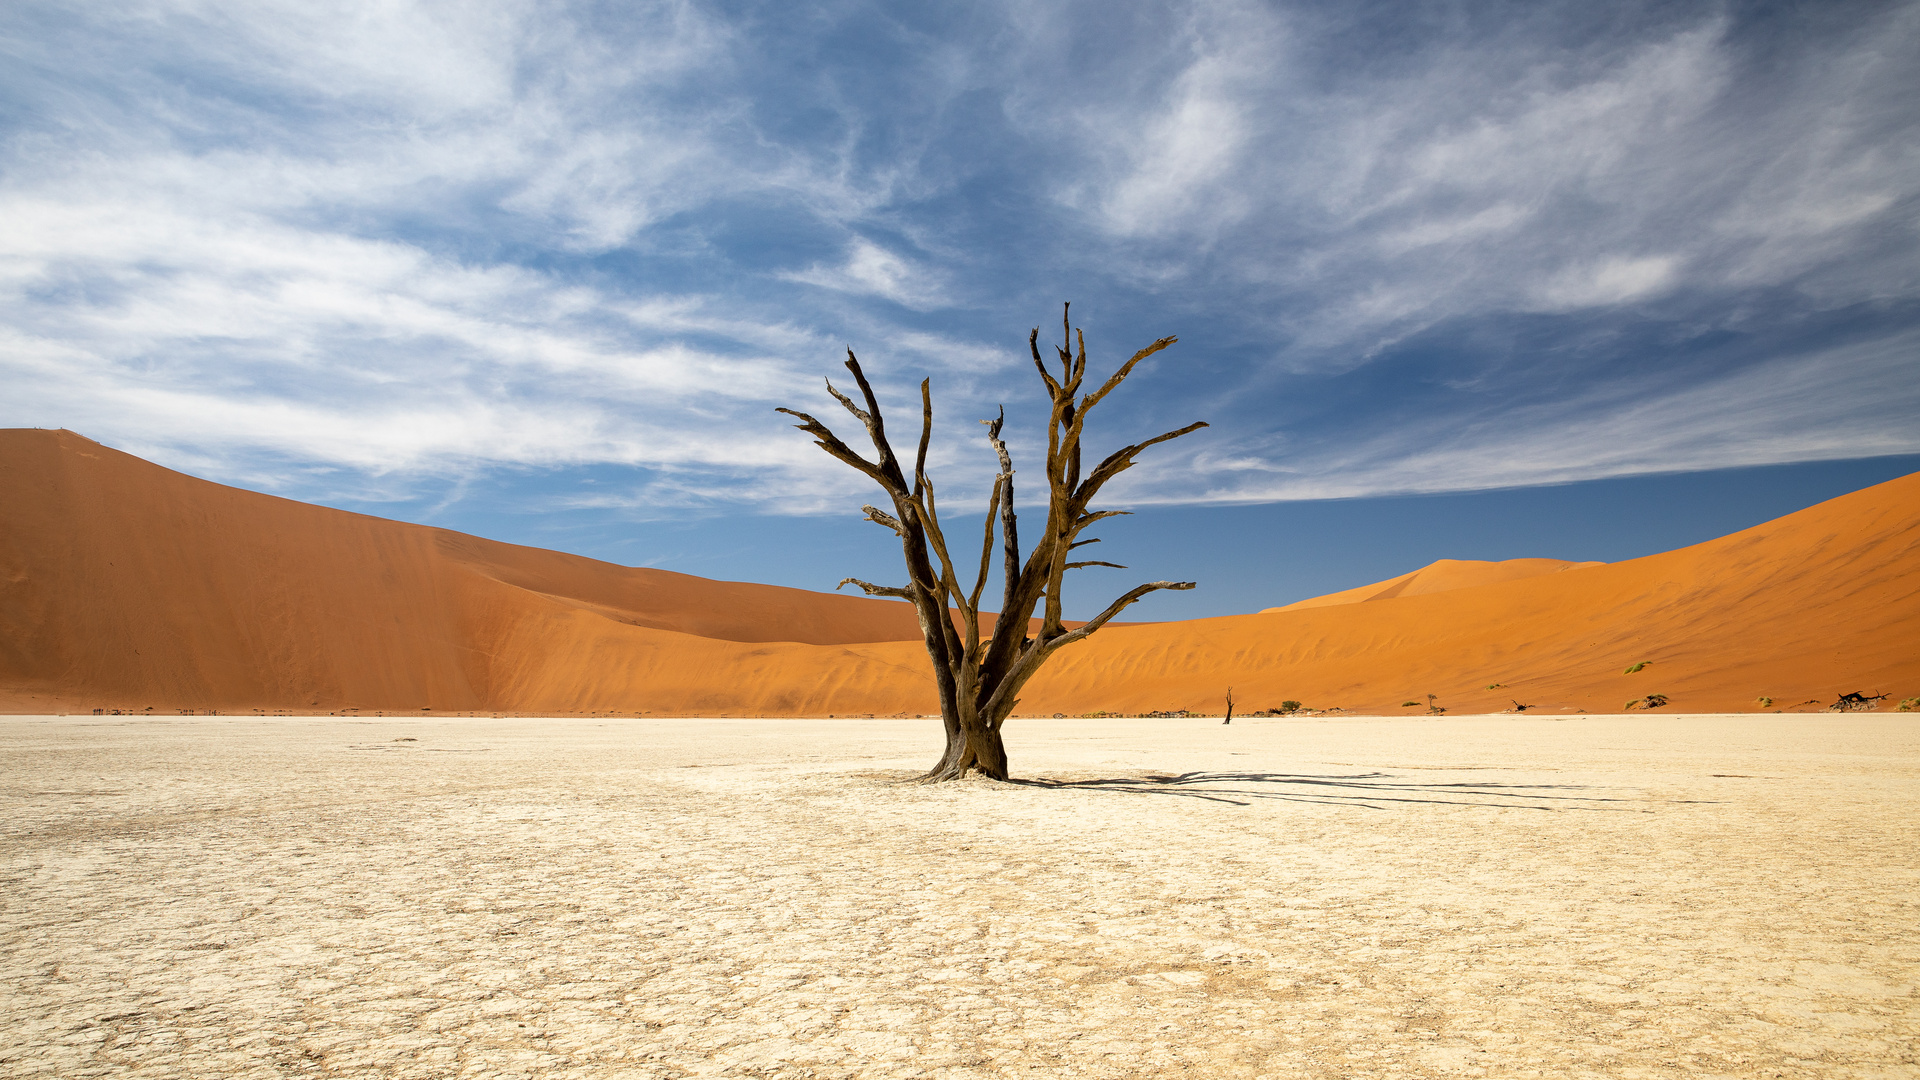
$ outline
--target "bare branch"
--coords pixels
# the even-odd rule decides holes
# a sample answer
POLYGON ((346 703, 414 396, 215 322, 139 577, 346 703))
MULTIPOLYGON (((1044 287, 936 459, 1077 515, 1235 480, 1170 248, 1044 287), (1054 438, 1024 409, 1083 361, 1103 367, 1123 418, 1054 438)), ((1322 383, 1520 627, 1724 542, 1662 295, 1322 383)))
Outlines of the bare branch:
POLYGON ((871 505, 863 505, 861 508, 869 520, 888 528, 904 539, 908 536, 907 530, 899 520, 871 505))
POLYGON ((999 710, 1001 700, 1018 693, 1025 683, 1053 653, 1063 646, 1085 639, 1134 602, 1153 591, 1166 590, 1186 591, 1196 587, 1196 583, 1162 581, 1139 585, 1114 601, 1099 615, 1079 628, 1058 637, 1035 639, 1027 646, 1014 670, 1003 679, 981 711, 984 716, 1004 716, 999 710))
POLYGON ((796 417, 806 422, 793 426, 815 437, 815 443, 832 456, 873 479, 891 494, 903 499, 906 494, 886 474, 880 465, 868 461, 850 448, 823 424, 808 414, 778 407, 775 411, 796 417))
POLYGON ((1091 560, 1089 561, 1078 561, 1065 563, 1064 569, 1070 569, 1093 566, 1098 566, 1122 569, 1129 568, 1124 565, 1107 561, 1091 560))
POLYGON ((850 577, 841 580, 836 587, 836 591, 850 583, 857 585, 869 596, 886 596, 910 600, 914 599, 914 590, 910 587, 894 587, 877 585, 855 578, 850 577))
POLYGON ((1057 397, 1060 392, 1060 385, 1047 369, 1041 357, 1037 344, 1037 337, 1040 329, 1036 327, 1031 331, 1029 342, 1031 355, 1036 367, 1045 382, 1051 395, 1057 397))
POLYGON ((1069 550, 1083 546, 1102 542, 1100 538, 1090 538, 1088 539, 1076 541, 1068 545, 1069 550))
POLYGON ((875 395, 859 364, 853 352, 850 347, 847 351, 848 358, 844 365, 854 376, 869 410, 877 422, 881 415, 875 395))
POLYGON ((871 414, 860 408, 847 396, 834 387, 829 379, 824 380, 829 393, 836 399, 852 414, 862 422, 863 426, 871 427, 872 419, 871 414))
POLYGON ((1073 359, 1071 351, 1073 340, 1073 333, 1070 321, 1070 302, 1063 302, 1063 334, 1062 345, 1056 350, 1063 365, 1062 380, 1065 394, 1070 397, 1074 391, 1073 382, 1073 359))
POLYGON ((915 479, 914 493, 919 494, 925 477, 925 464, 929 449, 933 414, 930 393, 930 379, 923 379, 921 390, 923 402, 923 426, 917 450, 914 475, 915 479))
POLYGON ((849 347, 845 366, 853 375, 863 395, 867 408, 863 411, 856 407, 835 389, 834 393, 850 411, 861 418, 869 433, 878 455, 876 468, 891 481, 890 493, 897 489, 904 494, 908 486, 906 479, 901 473, 898 461, 884 430, 884 420, 877 399, 854 354, 849 347))
POLYGON ((987 436, 997 455, 1000 465, 1000 477, 1004 485, 1001 504, 1001 528, 1003 540, 1003 573, 1004 581, 1002 611, 1011 610, 1016 603, 1020 559, 1017 520, 1014 504, 1013 468, 1009 451, 999 436, 1004 424, 1004 407, 1001 406, 994 421, 980 421, 990 427, 987 436))
POLYGON ((1121 383, 1139 362, 1177 342, 1178 338, 1170 336, 1158 340, 1140 350, 1109 378, 1102 387, 1082 400, 1080 409, 1083 415, 1121 383))
POLYGON ((980 599, 988 578, 995 535, 995 517, 999 509, 1003 489, 1008 482, 1007 478, 1001 477, 996 480, 984 522, 984 532, 980 563, 975 585, 968 598, 968 607, 977 613, 980 599))
MULTIPOLYGON (((961 589, 935 509, 935 495, 932 484, 928 481, 921 497, 906 499, 902 506, 910 509, 920 527, 925 540, 938 560, 937 576, 934 583, 934 597, 938 608, 943 612, 966 595, 961 589)), ((957 657, 965 655, 959 634, 953 627, 950 619, 943 618, 940 624, 951 655, 957 657)), ((963 607, 963 616, 968 623, 970 636, 977 635, 977 607, 970 610, 963 607)))
POLYGON ((1181 582, 1159 581, 1138 586, 1113 602, 1102 613, 1079 628, 1063 636, 1047 643, 1051 650, 1083 639, 1098 630, 1127 607, 1149 593, 1162 590, 1185 591, 1196 588, 1196 582, 1181 582))
POLYGON ((1134 457, 1150 447, 1179 437, 1210 425, 1202 420, 1177 430, 1166 433, 1140 443, 1121 448, 1102 461, 1074 493, 1074 500, 1083 506, 1087 504, 1106 482, 1132 466, 1134 457))

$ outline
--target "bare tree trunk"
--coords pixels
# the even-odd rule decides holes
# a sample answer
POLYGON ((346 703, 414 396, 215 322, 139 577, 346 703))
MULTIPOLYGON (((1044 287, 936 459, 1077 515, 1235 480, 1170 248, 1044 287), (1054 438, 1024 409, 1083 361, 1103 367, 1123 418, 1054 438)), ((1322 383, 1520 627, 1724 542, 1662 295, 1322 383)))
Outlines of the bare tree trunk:
POLYGON ((1081 437, 1087 413, 1122 382, 1140 362, 1175 342, 1164 337, 1136 353, 1097 389, 1080 397, 1087 361, 1084 337, 1073 330, 1063 307, 1063 329, 1068 339, 1057 351, 1061 367, 1057 378, 1040 356, 1037 328, 1029 336, 1029 348, 1051 403, 1045 471, 1048 487, 1048 518, 1040 541, 1022 565, 1014 503, 1014 471, 1011 457, 1000 436, 1005 414, 983 421, 1000 466, 984 520, 978 569, 970 590, 961 584, 962 567, 943 530, 932 484, 925 471, 933 420, 930 380, 921 382, 922 425, 910 478, 886 437, 879 401, 850 349, 845 366, 857 382, 864 408, 828 382, 827 391, 868 430, 877 454, 872 461, 854 451, 812 415, 784 408, 825 452, 874 480, 893 501, 893 514, 871 505, 862 507, 869 520, 894 532, 901 540, 908 584, 884 587, 848 577, 869 595, 899 598, 915 604, 938 690, 947 747, 923 781, 955 780, 973 771, 1001 781, 1010 775, 1001 730, 1022 688, 1057 649, 1088 637, 1149 591, 1193 589, 1193 582, 1155 581, 1135 587, 1082 627, 1069 631, 1062 622, 1061 592, 1065 572, 1090 567, 1125 568, 1102 560, 1069 561, 1070 551, 1100 541, 1080 535, 1091 524, 1127 512, 1089 508, 1105 483, 1130 467, 1143 450, 1207 426, 1199 422, 1114 451, 1083 478, 1081 437), (1003 556, 1005 584, 1001 613, 988 642, 980 637, 981 598, 997 541, 1003 556), (1044 598, 1042 625, 1028 637, 1030 621, 1044 598))
POLYGON ((946 750, 939 762, 920 779, 924 782, 937 782, 962 778, 970 771, 977 771, 992 779, 1004 781, 1009 778, 1007 757, 1000 730, 996 727, 972 725, 950 731, 946 750))

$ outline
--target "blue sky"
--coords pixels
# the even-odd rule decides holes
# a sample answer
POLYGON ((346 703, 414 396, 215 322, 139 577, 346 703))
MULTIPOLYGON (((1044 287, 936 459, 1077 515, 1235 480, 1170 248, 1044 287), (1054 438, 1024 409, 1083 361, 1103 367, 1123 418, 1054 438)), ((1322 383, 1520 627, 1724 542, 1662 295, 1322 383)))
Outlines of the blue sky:
POLYGON ((0 17, 0 425, 67 428, 196 475, 303 499, 692 573, 826 588, 844 572, 882 574, 885 535, 856 517, 869 492, 771 412, 777 404, 828 413, 819 381, 851 344, 902 412, 918 379, 932 377, 943 424, 934 455, 952 505, 983 490, 992 462, 973 421, 1006 403, 1017 466, 1033 463, 1039 396, 1023 338, 1073 300, 1098 367, 1165 333, 1180 336, 1096 416, 1097 438, 1116 444, 1204 418, 1214 426, 1152 456, 1112 488, 1112 504, 1138 507, 1130 571, 1084 585, 1086 607, 1140 578, 1199 575, 1203 590, 1155 600, 1157 617, 1249 610, 1452 557, 1622 558, 1698 540, 1920 464, 1920 4, 1241 3, 1051 4, 86 2, 16 1, 0 17), (1283 536, 1291 575, 1208 591, 1203 579, 1244 580, 1260 549, 1200 543, 1195 532, 1283 536), (1416 537, 1361 567, 1336 522, 1378 513, 1416 537), (1598 512, 1658 497, 1654 525, 1598 512))

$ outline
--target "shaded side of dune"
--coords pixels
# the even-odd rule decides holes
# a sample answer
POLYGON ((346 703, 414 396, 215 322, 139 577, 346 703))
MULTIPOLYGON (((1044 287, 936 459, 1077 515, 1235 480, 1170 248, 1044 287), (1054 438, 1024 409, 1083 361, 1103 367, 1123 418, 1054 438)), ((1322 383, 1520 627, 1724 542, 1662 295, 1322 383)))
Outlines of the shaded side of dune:
POLYGON ((187 477, 63 431, 0 430, 0 574, 0 684, 13 696, 141 708, 558 710, 613 700, 638 708, 657 692, 675 709, 759 705, 778 711, 811 711, 831 703, 839 676, 803 679, 765 673, 755 657, 805 655, 795 668, 825 667, 871 683, 898 677, 861 676, 863 660, 837 646, 921 637, 910 605, 627 567, 294 502, 187 477))

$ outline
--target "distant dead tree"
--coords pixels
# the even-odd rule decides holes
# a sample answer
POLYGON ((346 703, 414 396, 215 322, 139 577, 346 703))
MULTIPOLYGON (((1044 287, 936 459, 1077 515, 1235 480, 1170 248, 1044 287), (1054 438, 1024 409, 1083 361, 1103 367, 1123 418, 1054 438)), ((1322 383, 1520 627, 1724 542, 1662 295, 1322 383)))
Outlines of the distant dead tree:
POLYGON ((1157 581, 1134 587, 1077 630, 1062 624, 1062 584, 1067 571, 1089 566, 1125 567, 1099 560, 1069 561, 1069 552, 1099 540, 1080 536, 1091 524, 1127 512, 1089 508, 1104 485, 1132 465, 1142 451, 1209 425, 1201 421, 1113 451, 1083 476, 1082 443, 1085 418, 1141 361, 1176 342, 1165 337, 1138 351, 1096 390, 1080 396, 1087 363, 1084 335, 1070 326, 1070 306, 1063 308, 1063 345, 1055 350, 1062 368, 1056 377, 1041 356, 1036 327, 1029 336, 1030 351, 1051 402, 1046 463, 1049 511, 1041 536, 1023 563, 1019 547, 1011 455, 1000 437, 1005 411, 983 425, 1000 464, 988 504, 978 572, 969 590, 960 585, 962 569, 949 549, 937 508, 934 485, 924 471, 934 422, 929 379, 921 382, 922 424, 910 482, 887 438, 879 403, 851 348, 846 364, 864 399, 864 408, 827 382, 827 391, 866 428, 875 449, 873 461, 859 455, 810 414, 781 408, 830 455, 874 480, 892 501, 892 514, 871 505, 861 507, 868 519, 893 531, 901 541, 908 584, 888 587, 847 577, 869 595, 901 598, 914 603, 933 668, 946 738, 945 752, 923 781, 952 780, 976 771, 1003 781, 1009 772, 1001 731, 1026 683, 1059 648, 1090 636, 1139 598, 1156 590, 1191 590, 1194 582, 1157 581), (1004 595, 989 640, 981 641, 979 612, 997 540, 1003 557, 1004 595), (1040 600, 1046 601, 1040 628, 1029 638, 1030 621, 1040 600))
POLYGON ((1879 708, 1879 702, 1890 696, 1884 693, 1866 696, 1861 690, 1840 695, 1835 702, 1827 706, 1827 711, 1839 712, 1868 711, 1879 708))

